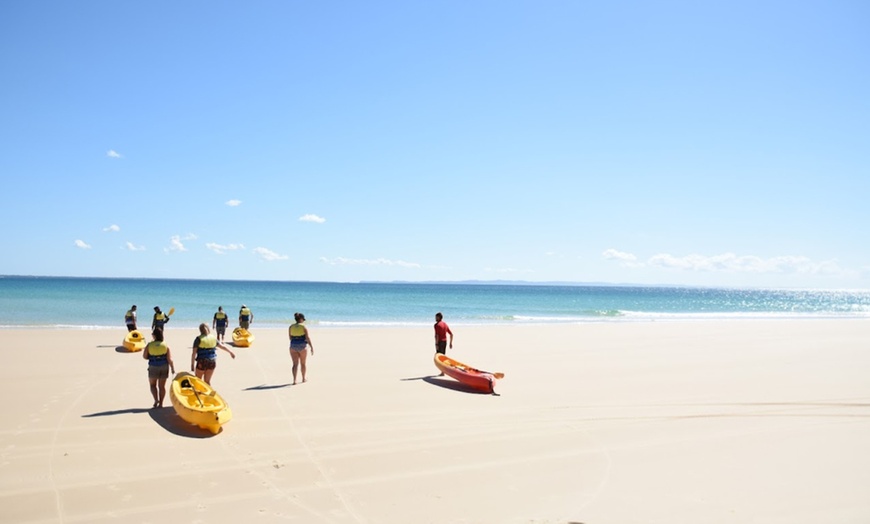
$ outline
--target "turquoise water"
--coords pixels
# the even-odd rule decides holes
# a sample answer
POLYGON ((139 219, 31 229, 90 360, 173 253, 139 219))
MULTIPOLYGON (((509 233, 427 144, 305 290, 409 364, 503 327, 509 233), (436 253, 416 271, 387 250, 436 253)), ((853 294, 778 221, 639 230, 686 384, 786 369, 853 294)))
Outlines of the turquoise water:
POLYGON ((255 314, 254 327, 284 327, 291 323, 294 311, 304 312, 309 323, 320 327, 430 325, 436 311, 443 311, 446 321, 456 324, 494 324, 607 322, 722 318, 870 318, 870 291, 781 290, 603 286, 474 284, 274 282, 153 279, 116 279, 0 276, 0 328, 48 327, 97 329, 123 327, 123 315, 132 304, 138 305, 140 326, 149 327, 155 304, 165 311, 176 308, 171 325, 191 327, 211 319, 218 306, 222 306, 234 323, 241 305, 246 304, 255 314))

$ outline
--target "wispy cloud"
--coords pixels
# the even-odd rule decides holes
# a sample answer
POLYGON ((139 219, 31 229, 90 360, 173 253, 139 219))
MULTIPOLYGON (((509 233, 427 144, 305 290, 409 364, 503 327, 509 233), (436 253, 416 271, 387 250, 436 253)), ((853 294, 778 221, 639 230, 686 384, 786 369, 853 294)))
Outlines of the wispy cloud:
POLYGON ((802 274, 825 275, 842 274, 843 270, 835 260, 816 262, 805 256, 780 256, 769 258, 764 258, 756 256, 739 256, 732 253, 726 253, 721 255, 709 256, 693 254, 682 257, 676 257, 669 254, 659 254, 650 258, 648 263, 651 266, 703 272, 762 273, 789 274, 793 273, 802 274))
POLYGON ((289 258, 289 257, 285 255, 281 255, 270 250, 266 248, 261 247, 253 248, 253 252, 259 256, 262 259, 266 261, 270 261, 285 260, 289 258))
POLYGON ((654 255, 645 262, 640 262, 634 254, 609 249, 601 254, 603 258, 616 261, 625 266, 632 267, 651 267, 698 272, 745 273, 766 274, 801 274, 824 275, 840 275, 847 272, 834 260, 816 262, 805 256, 787 255, 767 258, 751 255, 739 255, 728 253, 710 256, 695 254, 680 256, 664 253, 654 255))
POLYGON ((116 232, 120 231, 120 227, 115 224, 113 224, 103 229, 104 232, 116 232))
POLYGON ((240 244, 233 244, 223 245, 215 243, 207 243, 206 248, 218 254, 224 254, 228 251, 244 250, 245 249, 244 245, 240 244))
POLYGON ((106 154, 107 157, 118 159, 123 158, 123 155, 122 155, 114 150, 108 150, 106 154))
POLYGON ((171 236, 170 242, 170 246, 164 249, 167 252, 176 251, 183 252, 188 250, 183 244, 182 239, 179 235, 171 236))
POLYGON ((233 207, 237 207, 241 205, 242 201, 240 200, 235 199, 231 199, 224 203, 228 206, 233 207))
POLYGON ((625 267, 640 267, 644 265, 638 261, 636 255, 630 253, 619 251, 615 249, 607 249, 602 253, 602 257, 608 260, 613 260, 625 267))
POLYGON ((76 247, 77 247, 81 249, 91 249, 91 245, 90 245, 83 241, 79 239, 76 239, 74 243, 76 247))
POLYGON ((125 249, 129 250, 130 251, 144 251, 147 249, 143 246, 138 246, 129 241, 125 243, 125 249))
POLYGON ((408 262, 401 260, 391 260, 383 258, 371 259, 353 259, 342 257, 329 258, 321 257, 321 262, 331 265, 358 265, 381 266, 390 266, 412 268, 418 268, 423 267, 418 263, 408 262))
POLYGON ((314 214, 306 214, 302 216, 297 220, 304 222, 323 223, 327 220, 326 219, 314 214))

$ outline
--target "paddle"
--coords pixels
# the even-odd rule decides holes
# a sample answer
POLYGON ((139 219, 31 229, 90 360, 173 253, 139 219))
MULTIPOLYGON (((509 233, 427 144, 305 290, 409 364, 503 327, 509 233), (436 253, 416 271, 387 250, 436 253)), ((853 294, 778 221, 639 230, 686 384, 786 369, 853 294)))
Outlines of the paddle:
POLYGON ((181 383, 182 388, 183 387, 189 387, 194 393, 194 394, 200 405, 200 407, 204 407, 204 405, 202 401, 199 397, 198 393, 193 382, 192 382, 188 379, 184 379, 181 383))
MULTIPOLYGON (((488 374, 492 375, 492 376, 497 379, 501 379, 505 377, 504 373, 499 372, 495 373, 483 370, 462 366, 467 370, 472 370, 482 374, 488 374)), ((459 367, 461 366, 457 366, 455 367, 459 367)))
POLYGON ((488 374, 492 375, 495 379, 501 379, 505 377, 504 373, 499 372, 495 373, 477 369, 462 365, 460 366, 453 366, 464 371, 475 371, 482 374, 488 374))
POLYGON ((193 391, 200 405, 200 407, 204 407, 204 405, 201 399, 200 398, 198 393, 194 385, 194 384, 191 383, 191 388, 193 391))
POLYGON ((173 307, 171 307, 168 312, 167 315, 168 316, 170 316, 174 314, 175 310, 175 308, 173 307))

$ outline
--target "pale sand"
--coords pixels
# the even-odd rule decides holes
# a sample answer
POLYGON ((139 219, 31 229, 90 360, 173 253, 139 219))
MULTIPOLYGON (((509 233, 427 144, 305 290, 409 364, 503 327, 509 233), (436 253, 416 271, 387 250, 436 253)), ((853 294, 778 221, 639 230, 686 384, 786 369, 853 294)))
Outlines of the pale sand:
MULTIPOLYGON (((870 320, 766 321, 610 323, 562 326, 455 327, 456 344, 447 354, 477 367, 506 373, 494 396, 463 391, 448 378, 434 378, 432 328, 311 329, 317 353, 310 359, 309 382, 292 387, 285 330, 256 330, 254 347, 237 349, 237 360, 221 352, 213 384, 232 406, 235 416, 216 437, 181 423, 170 406, 152 412, 142 355, 116 352, 126 331, 0 330, 4 360, 0 370, 0 523, 62 522, 533 523, 870 523, 870 320)), ((187 369, 194 330, 167 329, 178 369, 187 369)))

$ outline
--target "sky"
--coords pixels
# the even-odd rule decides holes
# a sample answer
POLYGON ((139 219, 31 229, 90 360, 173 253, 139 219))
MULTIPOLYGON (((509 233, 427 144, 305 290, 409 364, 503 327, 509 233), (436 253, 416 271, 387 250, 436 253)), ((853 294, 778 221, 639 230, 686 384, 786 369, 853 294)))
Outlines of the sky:
POLYGON ((0 216, 6 228, 0 274, 115 277, 336 281, 431 281, 508 280, 658 285, 870 289, 870 3, 861 0, 779 1, 426 1, 306 2, 152 1, 148 2, 13 0, 0 3, 0 174, 4 195, 0 216))

